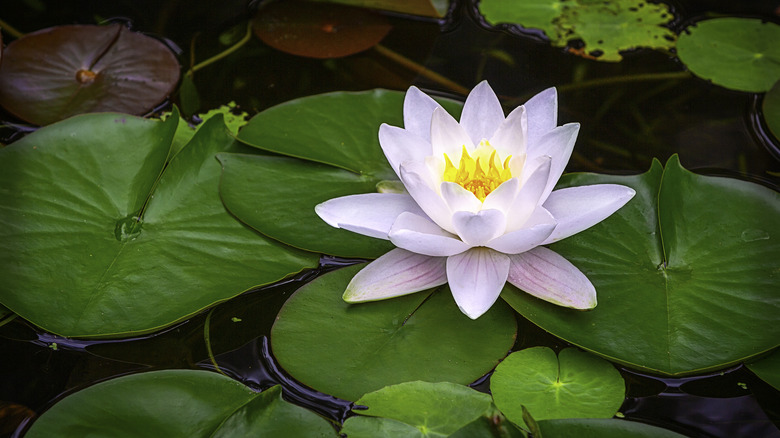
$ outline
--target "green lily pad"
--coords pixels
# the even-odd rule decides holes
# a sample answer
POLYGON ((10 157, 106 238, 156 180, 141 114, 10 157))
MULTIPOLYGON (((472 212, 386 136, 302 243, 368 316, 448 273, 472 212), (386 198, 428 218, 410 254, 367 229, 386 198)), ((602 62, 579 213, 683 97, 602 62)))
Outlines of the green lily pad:
POLYGON ((375 191, 376 179, 318 163, 290 158, 222 153, 217 156, 224 168, 220 189, 224 205, 229 211, 248 225, 268 236, 292 246, 310 251, 347 257, 376 258, 395 247, 389 241, 367 237, 346 230, 333 228, 317 216, 314 209, 316 205, 329 199, 342 196, 375 191))
POLYGON ((326 274, 303 287, 290 298, 280 312, 270 334, 273 351, 281 366, 301 382, 319 391, 353 401, 367 393, 389 385, 416 380, 435 382, 446 381, 465 384, 472 382, 492 369, 515 342, 516 325, 512 312, 506 306, 498 305, 474 322, 458 311, 448 289, 444 287, 383 301, 348 305, 341 297, 348 283, 362 265, 357 265, 326 274))
POLYGON ((625 399, 625 384, 619 372, 608 362, 593 355, 570 348, 563 349, 557 356, 554 351, 546 347, 535 347, 512 353, 498 365, 491 378, 491 390, 496 405, 507 418, 517 424, 523 424, 523 405, 532 413, 535 420, 570 418, 612 418, 625 399))
MULTIPOLYGON (((435 383, 415 381, 392 385, 364 395, 355 402, 356 406, 368 407, 355 412, 365 416, 377 417, 373 431, 351 432, 351 422, 362 417, 352 417, 345 422, 342 432, 353 438, 361 437, 391 436, 373 433, 388 427, 397 428, 396 424, 380 421, 387 419, 396 420, 412 427, 422 436, 437 436, 446 437, 483 415, 491 406, 491 397, 487 394, 482 393, 462 385, 446 382, 435 383)), ((371 421, 357 420, 362 428, 373 423, 371 421)))
POLYGON ((780 39, 780 25, 755 19, 727 17, 701 21, 688 28, 679 37, 677 44, 677 55, 693 74, 722 86, 735 90, 758 93, 768 91, 780 78, 780 48, 777 43, 780 39))
POLYGON ((617 419, 558 419, 556 420, 543 420, 538 423, 544 437, 567 438, 623 438, 627 437, 636 438, 685 438, 685 436, 662 428, 637 422, 617 419))
POLYGON ((217 193, 220 167, 214 156, 218 151, 233 150, 235 144, 219 116, 206 122, 187 146, 173 158, 162 173, 178 121, 177 112, 163 122, 110 113, 78 116, 41 129, 0 151, 0 270, 3 280, 0 286, 0 303, 26 319, 48 331, 68 337, 116 337, 149 332, 175 322, 255 286, 270 283, 318 263, 318 257, 270 241, 239 223, 224 208, 217 193))
POLYGON ((192 437, 282 436, 335 437, 336 433, 328 422, 312 412, 284 401, 281 397, 281 388, 276 386, 258 394, 236 381, 212 372, 189 370, 167 370, 130 375, 103 382, 75 393, 59 401, 36 420, 25 436, 30 438, 102 436, 119 438, 124 437, 192 437))
POLYGON ((763 101, 762 108, 764 119, 769 129, 776 139, 780 142, 780 80, 778 80, 770 90, 766 94, 763 101))
MULTIPOLYGON (((292 100, 270 108, 254 116, 239 133, 237 138, 248 145, 281 154, 327 164, 381 180, 393 179, 397 177, 384 156, 378 140, 379 127, 383 123, 398 126, 403 126, 402 111, 404 93, 384 90, 373 90, 362 92, 335 92, 292 100)), ((447 100, 439 101, 453 116, 459 116, 461 104, 447 100)), ((283 180, 281 184, 288 185, 291 181, 283 180)))
POLYGON ((541 29, 550 39, 554 46, 563 47, 575 40, 580 40, 583 46, 569 51, 595 60, 615 62, 623 60, 619 52, 639 48, 670 49, 674 46, 675 34, 665 27, 674 17, 667 5, 662 3, 655 4, 642 0, 535 0, 519 2, 510 0, 482 0, 478 7, 489 24, 507 23, 518 24, 526 28, 541 29))
POLYGON ((559 186, 611 183, 628 185, 638 192, 628 204, 606 220, 589 229, 549 246, 581 269, 593 283, 598 293, 598 306, 591 311, 577 312, 546 303, 507 285, 501 296, 521 314, 550 333, 611 360, 639 369, 670 375, 688 374, 725 367, 774 348, 780 338, 780 327, 777 323, 780 303, 777 262, 780 258, 780 195, 766 187, 730 178, 700 176, 687 171, 680 165, 678 156, 673 156, 664 168, 655 160, 649 172, 634 176, 614 176, 591 174, 564 175, 559 186))
POLYGON ((776 389, 780 390, 780 350, 775 350, 772 354, 760 360, 746 365, 753 373, 776 389))
POLYGON ((46 125, 80 113, 114 111, 140 115, 150 110, 172 93, 178 81, 180 67, 175 55, 168 47, 156 39, 131 31, 120 23, 105 26, 83 25, 58 26, 28 34, 7 46, 0 69, 0 104, 16 116, 35 124, 46 125))

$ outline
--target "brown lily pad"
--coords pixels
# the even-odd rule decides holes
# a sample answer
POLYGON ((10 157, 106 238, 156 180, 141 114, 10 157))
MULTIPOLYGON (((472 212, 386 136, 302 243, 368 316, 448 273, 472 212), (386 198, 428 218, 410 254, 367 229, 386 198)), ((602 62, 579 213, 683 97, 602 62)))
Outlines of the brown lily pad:
POLYGON ((132 31, 119 23, 105 26, 87 25, 70 25, 53 27, 29 34, 13 42, 6 47, 0 67, 0 104, 19 118, 38 125, 46 125, 80 113, 113 111, 139 115, 148 111, 167 97, 173 90, 179 80, 179 63, 170 49, 158 40, 132 31))
POLYGON ((392 28, 383 16, 367 10, 334 4, 316 3, 306 3, 295 1, 274 2, 259 10, 253 22, 255 34, 268 45, 282 51, 301 56, 316 58, 334 58, 343 57, 369 49, 379 43, 392 28))

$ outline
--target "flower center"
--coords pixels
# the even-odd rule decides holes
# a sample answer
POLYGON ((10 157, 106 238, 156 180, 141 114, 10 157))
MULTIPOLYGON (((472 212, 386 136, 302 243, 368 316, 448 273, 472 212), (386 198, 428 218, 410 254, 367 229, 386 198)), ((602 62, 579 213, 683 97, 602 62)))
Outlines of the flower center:
POLYGON ((482 140, 477 148, 473 151, 474 157, 470 155, 464 145, 462 149, 460 160, 458 166, 454 166, 448 155, 444 153, 445 167, 442 180, 456 183, 474 194, 480 201, 484 202, 485 198, 502 183, 512 178, 509 162, 512 156, 508 156, 502 163, 495 150, 486 140, 482 140))

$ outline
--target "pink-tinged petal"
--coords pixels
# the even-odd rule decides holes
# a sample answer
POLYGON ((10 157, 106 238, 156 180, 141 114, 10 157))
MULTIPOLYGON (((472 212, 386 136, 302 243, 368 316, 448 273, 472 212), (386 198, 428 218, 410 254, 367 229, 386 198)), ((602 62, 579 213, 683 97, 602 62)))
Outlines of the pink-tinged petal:
POLYGON ((381 147, 390 165, 400 178, 400 165, 405 162, 412 161, 422 161, 432 153, 430 143, 423 138, 418 136, 407 130, 398 127, 382 124, 380 127, 378 136, 381 147))
POLYGON ((406 251, 402 249, 393 249, 369 264, 355 275, 347 287, 343 295, 344 301, 351 303, 380 300, 412 293, 438 286, 447 283, 445 263, 447 258, 439 257, 430 257, 406 251))
POLYGON ((442 229, 428 218, 409 213, 402 213, 395 221, 389 233, 389 237, 392 243, 398 247, 412 252, 429 256, 451 256, 467 250, 471 247, 463 242, 454 235, 442 229))
POLYGON ((551 165, 551 159, 548 157, 540 157, 538 166, 532 171, 523 184, 508 210, 507 215, 507 233, 523 228, 528 219, 540 204, 541 195, 546 187, 549 176, 551 165))
POLYGON ((352 195, 331 199, 315 206, 315 211, 325 222, 334 227, 344 229, 371 237, 383 239, 388 239, 388 234, 396 218, 403 212, 412 212, 416 214, 424 214, 412 197, 405 194, 374 193, 352 195))
POLYGON ((544 247, 539 247, 527 252, 510 256, 511 264, 508 277, 510 283, 528 293, 543 300, 562 306, 578 309, 591 309, 597 306, 596 290, 593 285, 581 271, 562 256, 544 247))
POLYGON ((626 204, 636 193, 632 188, 620 185, 610 184, 571 187, 553 191, 544 203, 544 207, 552 214, 558 224, 555 230, 543 244, 551 243, 563 239, 586 229, 604 220, 626 204))
POLYGON ((432 152, 433 156, 443 158, 443 154, 447 154, 455 166, 458 164, 463 146, 470 151, 474 149, 474 145, 464 129, 447 111, 442 108, 438 108, 434 110, 431 122, 431 138, 432 152))
POLYGON ((528 120, 527 144, 535 143, 539 138, 557 126, 557 117, 558 109, 557 92, 555 88, 549 88, 534 96, 523 105, 527 114, 528 120))
POLYGON ((551 168, 546 187, 541 196, 541 200, 543 203, 555 186, 558 180, 562 174, 569 160, 574 147, 580 126, 578 123, 571 123, 558 127, 544 135, 534 147, 533 152, 529 144, 529 159, 535 159, 540 156, 550 156, 552 160, 551 164, 551 168))
POLYGON ((525 108, 521 106, 513 110, 500 125, 489 141, 492 146, 503 154, 504 157, 508 155, 519 156, 526 154, 526 144, 527 118, 525 108))
POLYGON ((506 216, 499 210, 492 209, 488 210, 482 210, 476 213, 464 211, 455 212, 452 217, 453 225, 458 235, 463 241, 471 246, 483 246, 488 242, 504 233, 506 225, 506 216))
MULTIPOLYGON (((487 196, 482 204, 482 209, 486 210, 491 209, 501 210, 506 215, 515 199, 518 195, 520 183, 519 178, 511 178, 500 185, 487 196)), ((511 219, 507 218, 508 222, 511 219)))
POLYGON ((543 207, 538 207, 530 216, 523 228, 501 235, 488 242, 485 246, 506 254, 515 254, 524 252, 532 249, 540 245, 553 233, 556 226, 554 218, 543 207))
POLYGON ((504 112, 496 95, 486 81, 482 81, 470 92, 465 102, 460 120, 460 123, 474 144, 478 144, 483 139, 490 139, 494 134, 504 120, 504 112))
POLYGON ((431 120, 434 109, 441 106, 436 101, 421 91, 416 87, 412 86, 408 90, 405 96, 403 106, 404 128, 414 134, 430 142, 430 136, 431 120))
POLYGON ((462 211, 468 211, 476 213, 482 209, 482 202, 471 192, 456 183, 444 181, 440 187, 441 195, 448 206, 451 212, 462 211))
POLYGON ((475 319, 482 315, 491 307, 498 297, 506 282, 508 276, 510 264, 509 257, 486 248, 474 248, 461 254, 449 257, 446 263, 447 279, 454 298, 460 310, 470 318, 475 319))
POLYGON ((401 166, 401 179, 410 195, 422 209, 427 216, 443 229, 455 234, 451 219, 451 212, 442 197, 427 184, 429 182, 419 172, 411 169, 416 169, 422 172, 427 172, 425 165, 421 163, 410 163, 408 168, 406 164, 401 166))

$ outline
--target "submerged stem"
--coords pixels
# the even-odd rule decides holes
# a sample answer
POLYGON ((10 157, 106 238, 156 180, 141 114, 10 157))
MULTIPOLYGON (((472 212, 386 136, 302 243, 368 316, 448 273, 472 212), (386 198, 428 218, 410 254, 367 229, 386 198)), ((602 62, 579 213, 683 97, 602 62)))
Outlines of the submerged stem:
POLYGON ((389 49, 381 44, 377 44, 374 48, 378 53, 386 57, 408 69, 413 71, 426 78, 434 81, 451 90, 463 95, 468 95, 470 90, 451 80, 440 74, 428 69, 424 66, 419 64, 408 58, 396 52, 389 49))
POLYGON ((191 67, 189 71, 186 74, 191 76, 195 72, 235 52, 250 40, 252 35, 252 22, 248 21, 245 35, 237 43, 225 50, 191 67))
POLYGON ((22 37, 24 34, 7 23, 1 19, 0 20, 0 28, 11 36, 17 39, 22 37))

